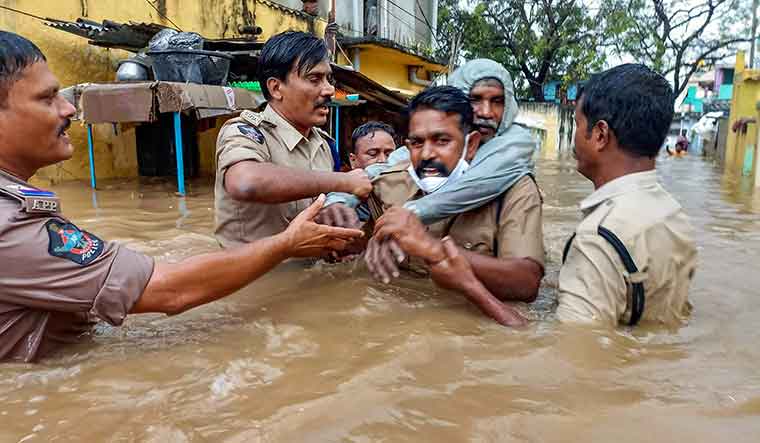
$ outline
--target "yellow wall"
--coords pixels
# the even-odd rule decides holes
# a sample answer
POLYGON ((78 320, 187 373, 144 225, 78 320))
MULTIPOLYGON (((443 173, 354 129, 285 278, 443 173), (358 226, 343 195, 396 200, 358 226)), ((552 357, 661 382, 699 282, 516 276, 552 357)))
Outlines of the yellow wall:
MULTIPOLYGON (((360 60, 359 71, 363 74, 390 89, 409 95, 413 95, 422 90, 424 86, 412 84, 409 79, 407 66, 412 65, 422 66, 417 73, 418 78, 427 80, 426 76, 435 75, 436 72, 443 73, 446 68, 441 65, 432 64, 424 61, 420 58, 397 50, 374 45, 362 45, 359 47, 360 53, 360 60)), ((348 65, 352 63, 342 55, 337 62, 348 65)), ((349 49, 346 55, 353 58, 353 49, 349 49)))
MULTIPOLYGON (((42 49, 52 70, 58 77, 63 87, 79 83, 113 81, 118 61, 129 56, 128 52, 89 46, 86 39, 47 27, 37 20, 4 10, 0 10, 0 29, 17 33, 31 40, 42 49)), ((105 19, 120 22, 156 23, 171 26, 143 0, 0 0, 1 4, 39 16, 73 21, 80 17, 99 22, 105 19)), ((240 0, 165 0, 167 16, 183 30, 197 32, 208 38, 226 38, 237 37, 238 24, 243 24, 243 8, 240 0)), ((111 124, 94 125, 96 170, 98 178, 128 177, 137 175, 137 166, 134 128, 119 130, 117 136, 111 124)), ((37 179, 50 182, 72 179, 85 179, 89 177, 86 130, 82 125, 73 124, 70 134, 75 151, 73 158, 60 164, 43 169, 37 175, 37 179)), ((263 28, 261 40, 288 29, 309 30, 309 23, 305 20, 272 7, 264 0, 247 0, 248 9, 255 12, 257 25, 263 28)), ((221 119, 216 128, 199 134, 203 173, 213 172, 213 150, 221 119)), ((316 29, 320 36, 324 29, 324 22, 316 21, 316 29)))
POLYGON ((541 134, 539 139, 540 147, 540 155, 544 158, 555 159, 571 151, 574 126, 573 113, 571 109, 561 107, 554 103, 519 102, 519 113, 515 121, 541 134))
MULTIPOLYGON (((745 157, 748 150, 753 150, 754 168, 751 172, 752 176, 760 173, 760 169, 757 165, 760 159, 758 153, 758 124, 760 120, 760 114, 757 108, 757 104, 760 100, 760 70, 753 70, 745 69, 744 54, 740 52, 737 57, 734 80, 733 96, 728 124, 733 125, 738 119, 752 117, 756 118, 758 123, 748 125, 746 134, 738 133, 729 130, 726 143, 726 155, 725 166, 727 171, 737 174, 741 174, 744 168, 745 157)), ((760 181, 756 181, 755 186, 760 185, 760 181)))

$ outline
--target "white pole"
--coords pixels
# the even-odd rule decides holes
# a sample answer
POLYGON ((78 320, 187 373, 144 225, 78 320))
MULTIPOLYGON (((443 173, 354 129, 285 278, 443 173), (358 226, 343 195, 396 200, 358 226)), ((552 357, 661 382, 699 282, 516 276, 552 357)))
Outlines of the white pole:
POLYGON ((753 12, 752 27, 751 44, 749 66, 750 68, 754 68, 755 53, 757 36, 757 29, 758 23, 757 14, 758 4, 758 0, 753 0, 753 12))

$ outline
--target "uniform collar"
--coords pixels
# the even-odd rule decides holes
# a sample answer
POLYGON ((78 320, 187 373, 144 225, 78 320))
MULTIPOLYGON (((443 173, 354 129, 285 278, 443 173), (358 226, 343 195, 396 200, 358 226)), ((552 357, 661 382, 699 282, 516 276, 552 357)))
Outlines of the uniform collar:
POLYGON ((30 187, 32 186, 26 181, 2 169, 0 169, 0 178, 3 178, 9 181, 14 182, 18 184, 30 187))
POLYGON ((634 192, 640 189, 658 184, 656 171, 654 170, 628 174, 617 178, 605 184, 579 203, 580 208, 584 213, 594 208, 600 204, 610 199, 629 193, 634 192))
POLYGON ((284 142, 288 150, 291 151, 302 141, 308 142, 318 136, 314 128, 311 128, 309 134, 309 140, 305 137, 289 122, 273 109, 272 105, 267 105, 265 109, 262 113, 263 119, 279 128, 278 134, 284 142))

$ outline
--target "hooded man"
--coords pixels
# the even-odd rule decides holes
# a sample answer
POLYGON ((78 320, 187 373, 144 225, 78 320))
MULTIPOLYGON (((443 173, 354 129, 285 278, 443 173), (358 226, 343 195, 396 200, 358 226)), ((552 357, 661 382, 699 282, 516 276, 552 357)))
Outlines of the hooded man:
MULTIPOLYGON (((449 180, 433 193, 406 204, 406 208, 411 210, 427 225, 480 207, 508 191, 523 178, 532 177, 534 167, 533 156, 536 144, 528 129, 514 122, 518 109, 511 76, 502 65, 490 59, 475 59, 464 64, 450 76, 449 83, 469 96, 474 112, 475 123, 481 135, 481 145, 468 167, 467 173, 455 180, 449 180)), ((355 227, 359 224, 358 218, 345 208, 357 208, 360 200, 349 194, 331 192, 320 215, 322 219, 345 221, 339 225, 355 227)), ((373 178, 390 166, 409 160, 409 150, 402 146, 390 156, 387 163, 370 165, 366 170, 369 176, 373 178)))

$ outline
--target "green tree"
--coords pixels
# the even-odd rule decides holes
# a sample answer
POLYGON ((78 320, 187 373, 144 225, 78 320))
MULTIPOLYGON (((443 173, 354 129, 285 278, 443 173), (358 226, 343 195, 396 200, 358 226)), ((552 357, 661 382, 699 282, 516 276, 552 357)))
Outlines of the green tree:
POLYGON ((608 19, 609 30, 613 30, 615 49, 618 54, 630 57, 649 66, 669 78, 677 95, 685 90, 692 75, 705 65, 710 65, 734 53, 737 45, 747 42, 751 17, 748 0, 615 0, 607 4, 614 11, 608 19))
POLYGON ((578 0, 482 0, 474 9, 471 21, 478 24, 473 35, 468 37, 464 45, 465 52, 471 55, 493 58, 517 73, 518 86, 525 88, 534 100, 543 101, 543 85, 550 80, 562 80, 566 82, 585 79, 592 72, 601 69, 605 61, 605 53, 603 49, 607 43, 606 26, 601 26, 606 20, 600 9, 594 10, 584 5, 578 0))

